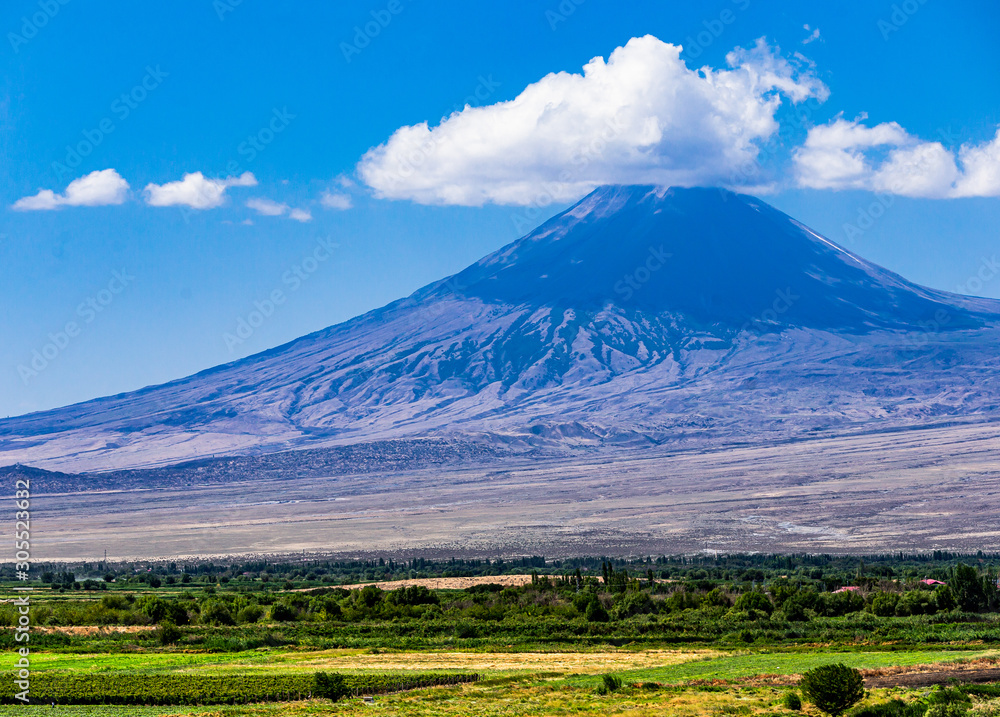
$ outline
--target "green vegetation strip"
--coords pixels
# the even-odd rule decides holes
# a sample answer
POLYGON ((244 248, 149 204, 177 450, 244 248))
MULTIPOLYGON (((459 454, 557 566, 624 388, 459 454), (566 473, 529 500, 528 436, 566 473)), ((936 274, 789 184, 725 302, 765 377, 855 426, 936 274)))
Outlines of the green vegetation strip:
MULTIPOLYGON (((822 665, 840 663, 859 669, 872 669, 884 667, 954 662, 996 654, 995 651, 960 652, 950 651, 876 651, 866 652, 848 651, 842 652, 824 651, 820 652, 781 652, 738 655, 686 662, 668 666, 630 671, 619 673, 625 682, 685 682, 695 680, 736 680, 760 675, 773 674, 784 675, 799 674, 822 665)), ((592 677, 571 678, 570 682, 590 685, 598 683, 600 678, 592 677)))
MULTIPOLYGON (((317 697, 329 697, 333 699, 348 695, 379 694, 440 685, 448 685, 477 681, 478 674, 418 673, 410 675, 344 675, 323 673, 279 675, 175 675, 120 673, 116 674, 86 675, 46 672, 32 676, 30 695, 33 703, 139 705, 205 705, 287 701, 317 697)), ((7 689, 0 697, 0 703, 16 704, 13 693, 7 689)))

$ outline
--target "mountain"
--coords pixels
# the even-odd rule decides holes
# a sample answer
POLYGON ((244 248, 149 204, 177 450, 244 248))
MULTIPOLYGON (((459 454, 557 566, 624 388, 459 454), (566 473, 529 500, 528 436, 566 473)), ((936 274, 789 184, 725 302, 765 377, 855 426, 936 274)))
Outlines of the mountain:
POLYGON ((604 186, 534 231, 460 272, 385 307, 254 356, 163 385, 0 422, 0 465, 22 463, 56 470, 97 471, 169 464, 214 455, 261 454, 364 442, 440 438, 561 450, 615 446, 707 446, 995 419, 1000 401, 995 359, 1000 342, 1000 303, 927 289, 862 259, 756 198, 719 189, 604 186))

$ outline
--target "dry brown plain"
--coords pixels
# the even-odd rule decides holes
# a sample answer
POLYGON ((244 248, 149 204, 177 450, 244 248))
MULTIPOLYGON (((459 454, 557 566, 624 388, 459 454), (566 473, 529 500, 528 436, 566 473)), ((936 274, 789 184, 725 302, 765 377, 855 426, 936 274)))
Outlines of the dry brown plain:
POLYGON ((864 551, 910 549, 1000 549, 1000 425, 976 424, 671 454, 658 449, 592 453, 534 463, 521 458, 459 468, 432 468, 403 472, 153 490, 89 492, 38 497, 34 503, 33 519, 36 559, 94 559, 107 550, 109 558, 145 558, 253 554, 298 554, 370 555, 400 552, 438 556, 466 556, 676 553, 682 551, 864 551))

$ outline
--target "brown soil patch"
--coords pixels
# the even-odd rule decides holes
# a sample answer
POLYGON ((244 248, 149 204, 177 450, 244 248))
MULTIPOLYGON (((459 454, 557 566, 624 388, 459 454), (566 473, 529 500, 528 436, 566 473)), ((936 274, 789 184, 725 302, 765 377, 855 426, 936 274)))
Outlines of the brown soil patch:
MULTIPOLYGON (((500 575, 498 576, 488 576, 444 578, 411 579, 350 585, 332 586, 350 590, 363 588, 369 585, 374 585, 383 590, 394 590, 400 588, 416 586, 422 586, 429 589, 460 590, 479 585, 500 585, 506 587, 513 587, 531 584, 531 575, 500 575)), ((320 588, 302 588, 290 592, 306 592, 320 588)), ((558 576, 549 576, 550 579, 558 576)))
POLYGON ((110 625, 106 626, 62 626, 32 627, 32 631, 42 633, 53 633, 80 636, 90 636, 102 633, 114 633, 118 634, 131 633, 139 633, 152 631, 158 628, 154 625, 131 625, 123 626, 110 625))
POLYGON ((965 683, 983 683, 1000 681, 1000 659, 991 657, 987 657, 960 663, 924 665, 901 667, 889 667, 863 671, 866 687, 922 687, 948 683, 954 681, 965 683))

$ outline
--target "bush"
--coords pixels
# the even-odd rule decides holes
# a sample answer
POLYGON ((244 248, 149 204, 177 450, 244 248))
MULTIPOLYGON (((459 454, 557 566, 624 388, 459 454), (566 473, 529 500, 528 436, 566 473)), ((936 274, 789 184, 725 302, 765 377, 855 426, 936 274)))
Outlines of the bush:
POLYGON ((315 681, 314 692, 316 696, 329 699, 333 701, 337 701, 348 694, 348 692, 343 675, 332 673, 326 673, 320 672, 315 674, 315 681))
POLYGON ((919 702, 907 703, 899 699, 895 699, 888 702, 868 706, 858 709, 851 713, 851 717, 923 717, 927 708, 925 704, 919 702))
POLYGON ((836 717, 861 700, 865 694, 863 679, 859 671, 839 663, 821 666, 805 672, 800 683, 803 693, 817 708, 836 717))
POLYGON ((802 707, 801 699, 797 692, 791 691, 786 693, 783 699, 783 706, 787 709, 794 711, 799 711, 802 707))
POLYGON ((164 621, 160 623, 156 632, 156 636, 161 645, 167 645, 176 643, 181 639, 182 635, 176 624, 169 621, 164 621))
POLYGON ((952 704, 945 704, 933 705, 924 713, 924 717, 963 717, 969 710, 970 706, 962 703, 954 703, 952 704))
POLYGON ((602 684, 597 689, 598 694, 607 694, 612 693, 618 690, 622 687, 622 682, 620 678, 612 674, 604 674, 602 677, 602 684))
POLYGON ((264 612, 263 608, 256 604, 251 604, 239 610, 236 617, 236 621, 241 624, 258 622, 264 612))
POLYGON ((967 706, 971 705, 971 698, 965 693, 957 689, 951 688, 937 688, 926 698, 926 702, 931 705, 940 705, 963 704, 967 706))

